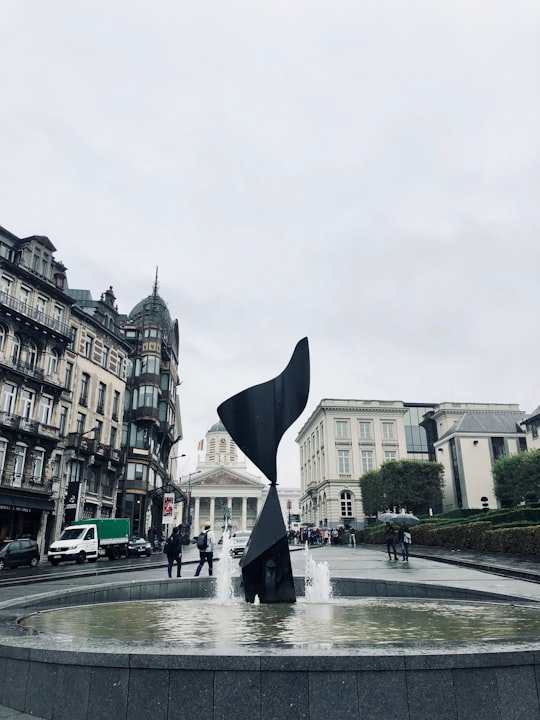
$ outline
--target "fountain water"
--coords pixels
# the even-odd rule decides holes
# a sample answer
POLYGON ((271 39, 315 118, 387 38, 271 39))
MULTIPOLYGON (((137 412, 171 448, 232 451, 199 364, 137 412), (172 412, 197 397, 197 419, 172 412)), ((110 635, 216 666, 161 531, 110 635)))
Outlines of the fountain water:
POLYGON ((305 598, 307 602, 314 603, 327 603, 331 601, 333 590, 330 575, 330 569, 327 562, 316 562, 309 550, 308 542, 306 543, 304 552, 305 554, 305 598))
POLYGON ((216 577, 216 591, 215 596, 218 603, 222 605, 232 602, 234 598, 234 591, 232 579, 234 574, 234 561, 231 553, 232 545, 231 537, 229 531, 223 533, 221 555, 217 564, 216 577))

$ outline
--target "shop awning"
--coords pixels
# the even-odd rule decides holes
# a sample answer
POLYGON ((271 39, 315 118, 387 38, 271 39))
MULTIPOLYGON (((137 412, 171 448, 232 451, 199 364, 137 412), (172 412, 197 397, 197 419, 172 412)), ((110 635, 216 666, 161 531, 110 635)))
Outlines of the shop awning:
POLYGON ((54 510, 54 503, 51 499, 36 497, 31 497, 16 495, 9 495, 0 493, 0 509, 17 510, 25 512, 33 510, 51 512, 54 510))

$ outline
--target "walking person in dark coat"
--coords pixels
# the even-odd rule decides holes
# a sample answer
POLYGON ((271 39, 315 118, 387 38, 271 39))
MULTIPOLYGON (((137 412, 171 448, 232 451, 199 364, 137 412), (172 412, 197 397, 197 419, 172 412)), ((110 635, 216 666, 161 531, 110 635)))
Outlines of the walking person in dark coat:
POLYGON ((393 551, 394 559, 397 562, 397 553, 394 539, 395 537, 395 532, 393 527, 390 522, 386 522, 384 530, 384 536, 386 543, 387 548, 388 556, 390 560, 392 559, 391 554, 393 551))
POLYGON ((172 570, 175 563, 177 567, 177 577, 181 577, 182 551, 182 539, 177 526, 172 530, 172 534, 167 541, 164 548, 164 551, 167 556, 168 564, 168 577, 172 578, 172 570))

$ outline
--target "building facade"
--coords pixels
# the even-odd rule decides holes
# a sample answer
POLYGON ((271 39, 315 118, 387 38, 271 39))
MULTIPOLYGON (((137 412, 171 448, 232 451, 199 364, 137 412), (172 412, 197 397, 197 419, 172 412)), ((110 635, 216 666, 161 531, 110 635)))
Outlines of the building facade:
POLYGON ((110 288, 95 302, 88 290, 66 290, 75 303, 71 309, 70 323, 72 340, 61 363, 61 370, 64 381, 64 392, 60 401, 58 421, 60 437, 58 451, 62 451, 61 464, 61 480, 55 488, 56 516, 54 537, 66 525, 75 520, 114 516, 119 479, 123 472, 123 453, 121 449, 121 435, 127 360, 129 348, 125 341, 113 290, 110 288))
POLYGON ((425 425, 431 425, 433 434, 437 436, 434 446, 437 461, 444 466, 445 476, 443 512, 458 508, 497 508, 498 504, 494 493, 492 469, 493 463, 500 458, 527 450, 526 434, 520 424, 525 414, 518 405, 506 404, 442 403, 425 417, 425 425))
POLYGON ((197 534, 205 522, 210 522, 217 538, 221 536, 226 525, 232 533, 238 530, 251 530, 264 501, 267 486, 257 477, 247 471, 247 463, 239 457, 237 446, 221 422, 216 422, 206 433, 205 443, 206 447, 203 459, 198 461, 195 472, 181 479, 181 486, 186 496, 186 503, 183 513, 184 536, 190 537, 197 534))
POLYGON ((139 302, 125 319, 123 324, 124 336, 129 348, 122 434, 122 447, 125 453, 125 467, 118 495, 118 516, 130 518, 132 531, 134 535, 162 534, 164 494, 173 492, 177 503, 183 499, 182 490, 176 482, 176 445, 182 438, 181 418, 177 390, 179 384, 178 371, 179 338, 178 321, 172 320, 166 304, 158 293, 156 278, 152 294, 139 302))
POLYGON ((296 439, 300 448, 301 490, 300 506, 303 520, 317 526, 343 526, 362 527, 365 522, 359 484, 360 477, 366 472, 378 469, 384 461, 409 459, 438 461, 445 469, 444 501, 436 513, 460 507, 496 507, 491 469, 494 461, 505 454, 511 454, 527 449, 525 433, 519 424, 524 416, 517 405, 454 403, 404 403, 400 401, 353 400, 322 400, 302 428, 296 439))
POLYGON ((60 439, 59 420, 61 400, 66 393, 60 367, 73 338, 69 320, 73 301, 65 292, 66 267, 54 258, 56 249, 47 237, 36 236, 20 239, 0 226, 0 539, 27 536, 34 538, 42 545, 53 524, 54 510, 53 487, 60 482, 61 466, 56 449, 60 439))

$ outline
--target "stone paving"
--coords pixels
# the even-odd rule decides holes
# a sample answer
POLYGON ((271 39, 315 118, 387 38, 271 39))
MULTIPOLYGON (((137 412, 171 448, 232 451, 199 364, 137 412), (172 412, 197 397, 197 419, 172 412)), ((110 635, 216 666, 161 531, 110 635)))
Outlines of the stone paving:
MULTIPOLYGON (((314 560, 328 562, 332 577, 364 578, 422 583, 479 590, 504 595, 510 595, 529 600, 540 601, 540 563, 535 557, 522 558, 500 555, 488 555, 464 551, 455 552, 434 548, 415 547, 408 562, 403 562, 399 556, 397 561, 389 561, 383 547, 360 545, 356 548, 344 546, 313 548, 314 560), (519 572, 523 577, 506 577, 505 573, 519 572)), ((39 594, 53 590, 107 583, 120 577, 124 580, 135 579, 160 579, 166 576, 165 559, 162 565, 157 564, 150 569, 133 570, 120 576, 109 575, 68 578, 20 588, 2 588, 1 600, 7 600, 30 594, 39 594)), ((194 576, 198 555, 196 548, 190 547, 184 551, 183 577, 194 576)), ((304 576, 305 553, 301 547, 294 547, 291 556, 294 576, 304 576)), ((0 720, 41 720, 36 717, 0 705, 0 720)), ((202 574, 207 575, 206 565, 202 574)))

